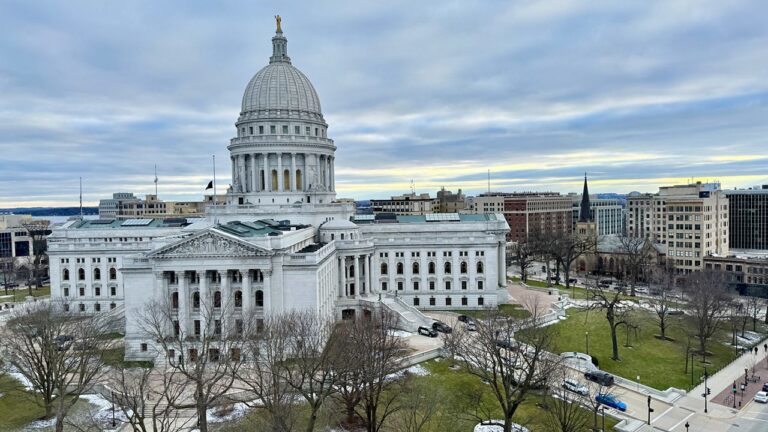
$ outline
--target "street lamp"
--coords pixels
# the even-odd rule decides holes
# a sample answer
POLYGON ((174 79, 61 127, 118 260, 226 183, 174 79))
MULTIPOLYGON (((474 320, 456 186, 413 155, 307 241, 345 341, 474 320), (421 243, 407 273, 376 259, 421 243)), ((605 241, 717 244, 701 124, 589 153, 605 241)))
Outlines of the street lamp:
POLYGON ((112 426, 113 428, 116 427, 115 412, 115 398, 114 391, 111 392, 112 396, 112 426))
POLYGON ((704 412, 706 413, 708 412, 707 405, 707 396, 709 393, 709 389, 707 385, 708 374, 706 366, 704 368, 704 385, 705 383, 704 392, 704 412))
POLYGON ((686 429, 686 432, 688 432, 689 426, 690 426, 688 422, 686 421, 685 425, 684 425, 686 429))
POLYGON ((589 331, 585 332, 586 344, 586 354, 589 355, 589 331))

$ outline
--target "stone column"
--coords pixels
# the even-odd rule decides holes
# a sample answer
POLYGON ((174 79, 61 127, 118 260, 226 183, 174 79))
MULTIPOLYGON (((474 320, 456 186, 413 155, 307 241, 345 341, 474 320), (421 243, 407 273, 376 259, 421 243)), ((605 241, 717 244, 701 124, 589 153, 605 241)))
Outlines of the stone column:
POLYGON ((306 191, 307 190, 308 174, 308 170, 307 153, 303 153, 303 158, 302 156, 303 161, 302 178, 302 183, 301 187, 302 191, 306 191))
POLYGON ((497 249, 498 259, 498 281, 499 287, 506 287, 506 263, 504 253, 504 241, 500 241, 497 249))
POLYGON ((268 157, 268 153, 263 153, 262 155, 263 159, 264 181, 264 191, 271 191, 271 175, 269 171, 268 157))
POLYGON ((254 186, 251 188, 251 192, 259 192, 259 154, 255 153, 251 155, 252 164, 251 162, 251 168, 253 178, 251 183, 254 186))
POLYGON ((338 256, 338 264, 337 268, 339 273, 338 274, 338 281, 339 285, 338 290, 338 297, 346 297, 345 270, 345 264, 343 256, 338 256))
POLYGON ((243 301, 243 316, 248 317, 250 316, 250 312, 255 306, 255 297, 253 293, 253 290, 251 277, 250 270, 246 269, 241 269, 239 270, 242 275, 242 285, 241 283, 243 293, 242 297, 243 301))
POLYGON ((353 255, 354 269, 355 292, 355 299, 359 296, 361 291, 360 280, 360 270, 359 260, 360 256, 356 255, 353 255))
POLYGON ((284 192, 285 188, 283 184, 283 178, 282 157, 282 153, 278 152, 277 155, 277 169, 278 191, 280 192, 284 192))
POLYGON ((325 176, 326 190, 330 191, 331 189, 331 175, 330 162, 330 158, 329 156, 325 156, 324 167, 326 175, 325 176))
POLYGON ((370 272, 370 255, 364 255, 363 257, 364 261, 365 279, 366 292, 370 294, 373 292, 372 287, 372 280, 370 272))
POLYGON ((220 284, 222 308, 221 316, 223 321, 222 324, 222 334, 226 335, 230 330, 232 323, 232 318, 234 310, 234 299, 231 292, 231 287, 228 270, 219 270, 218 274, 221 280, 220 284))
POLYGON ((263 286, 264 300, 264 314, 265 316, 273 311, 272 306, 271 280, 272 271, 270 270, 263 270, 264 278, 263 286))
POLYGON ((295 153, 291 153, 291 167, 289 179, 290 179, 290 187, 287 189, 291 191, 296 191, 296 176, 295 178, 296 172, 295 153))
POLYGON ((234 185, 236 178, 236 157, 234 156, 230 156, 231 164, 231 174, 232 182, 234 185))
POLYGON ((330 180, 331 178, 330 185, 330 191, 335 191, 335 157, 331 157, 330 160, 330 180))
POLYGON ((208 328, 208 324, 207 320, 212 310, 212 302, 209 300, 208 285, 205 269, 201 271, 197 272, 199 276, 200 307, 200 311, 201 331, 206 328, 206 333, 208 328), (205 311, 210 311, 207 313, 203 312, 205 311))
POLYGON ((191 334, 192 330, 190 327, 190 315, 191 293, 190 293, 186 277, 186 273, 183 271, 176 272, 176 277, 178 281, 179 303, 179 310, 178 314, 180 330, 182 336, 191 334))
POLYGON ((246 176, 245 169, 245 155, 238 155, 239 163, 239 183, 241 187, 243 192, 246 192, 247 190, 246 176))

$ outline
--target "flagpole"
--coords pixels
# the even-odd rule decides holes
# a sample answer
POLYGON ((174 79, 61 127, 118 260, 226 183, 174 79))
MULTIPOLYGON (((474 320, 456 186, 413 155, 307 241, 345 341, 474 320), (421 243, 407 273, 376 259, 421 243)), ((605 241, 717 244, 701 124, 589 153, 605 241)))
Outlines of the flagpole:
POLYGON ((217 196, 216 190, 216 180, 215 159, 215 155, 212 155, 213 165, 213 185, 214 193, 212 203, 213 201, 214 209, 214 219, 215 223, 218 223, 217 216, 217 204, 216 200, 217 196))
POLYGON ((154 168, 154 172, 155 176, 154 180, 155 186, 155 196, 157 200, 158 196, 158 181, 156 165, 155 163, 154 168))

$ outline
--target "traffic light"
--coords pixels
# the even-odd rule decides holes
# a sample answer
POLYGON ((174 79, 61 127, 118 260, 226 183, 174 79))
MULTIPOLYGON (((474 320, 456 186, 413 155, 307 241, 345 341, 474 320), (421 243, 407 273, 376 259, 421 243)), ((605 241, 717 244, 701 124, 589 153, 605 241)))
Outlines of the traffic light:
POLYGON ((709 395, 711 394, 711 390, 708 386, 706 389, 706 394, 709 395))

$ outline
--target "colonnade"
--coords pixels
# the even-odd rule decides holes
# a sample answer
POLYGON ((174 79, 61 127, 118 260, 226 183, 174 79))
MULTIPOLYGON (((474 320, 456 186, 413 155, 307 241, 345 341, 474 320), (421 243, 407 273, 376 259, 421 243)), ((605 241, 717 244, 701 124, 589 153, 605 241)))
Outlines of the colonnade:
POLYGON ((331 191, 335 190, 335 157, 331 155, 288 152, 262 152, 231 155, 233 181, 239 188, 236 192, 246 193, 259 192, 295 192, 313 189, 331 191))
POLYGON ((339 297, 357 298, 365 295, 375 293, 371 270, 372 266, 372 258, 371 254, 346 254, 340 253, 338 257, 339 291, 339 297))

